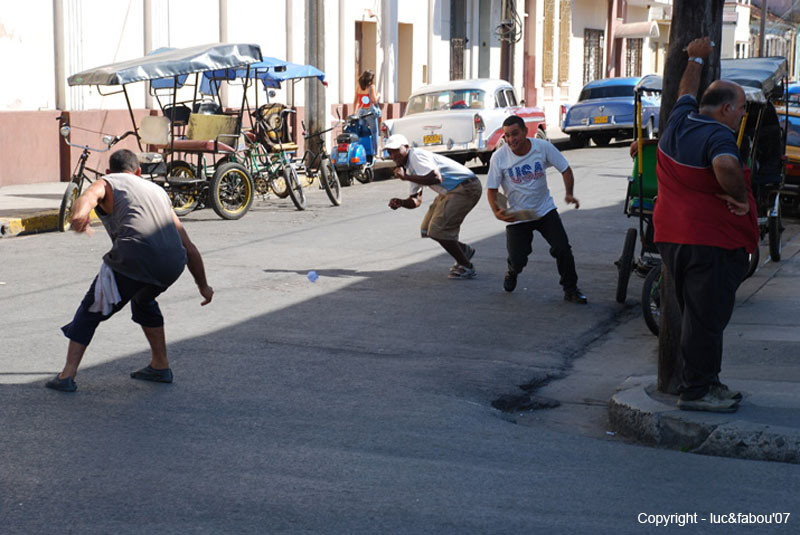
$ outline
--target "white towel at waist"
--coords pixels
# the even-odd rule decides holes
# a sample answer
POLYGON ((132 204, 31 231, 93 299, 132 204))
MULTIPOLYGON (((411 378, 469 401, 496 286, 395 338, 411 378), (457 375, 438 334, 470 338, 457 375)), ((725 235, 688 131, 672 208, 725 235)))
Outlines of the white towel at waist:
POLYGON ((104 261, 96 278, 94 294, 94 302, 89 308, 89 312, 100 312, 105 316, 110 315, 114 305, 120 301, 121 299, 116 282, 113 271, 104 261))

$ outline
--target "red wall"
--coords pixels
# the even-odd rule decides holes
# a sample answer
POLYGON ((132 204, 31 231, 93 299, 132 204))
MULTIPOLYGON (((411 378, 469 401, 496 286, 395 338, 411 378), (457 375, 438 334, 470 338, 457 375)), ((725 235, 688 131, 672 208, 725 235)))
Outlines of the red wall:
POLYGON ((0 186, 20 184, 58 181, 59 171, 59 155, 58 148, 59 140, 57 119, 61 113, 57 111, 25 111, 21 112, 0 112, 0 186))
MULTIPOLYGON (((63 122, 58 120, 62 113, 58 111, 40 111, 0 112, 0 186, 48 182, 68 181, 82 149, 67 148, 59 132, 60 125, 65 122, 71 126, 70 140, 75 143, 104 148, 101 140, 102 134, 121 135, 132 128, 128 110, 91 110, 63 112, 63 122)), ((105 172, 110 152, 92 152, 87 164, 89 168, 105 172)), ((302 156, 305 144, 302 135, 301 120, 305 118, 304 107, 297 107, 296 124, 294 131, 299 148, 297 156, 302 156)), ((406 103, 383 104, 383 119, 399 118, 406 103)), ((330 111, 334 118, 338 109, 343 120, 350 111, 351 104, 333 104, 330 111)), ((113 148, 125 148, 139 152, 135 137, 130 137, 113 148)), ((157 112, 142 109, 133 111, 138 123, 142 116, 157 112)))

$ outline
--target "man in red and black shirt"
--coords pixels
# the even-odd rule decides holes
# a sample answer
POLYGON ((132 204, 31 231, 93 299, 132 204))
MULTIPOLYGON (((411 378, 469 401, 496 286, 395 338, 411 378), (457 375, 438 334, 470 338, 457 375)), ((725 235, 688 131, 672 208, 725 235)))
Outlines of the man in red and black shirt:
POLYGON ((720 384, 723 332, 732 314, 736 291, 747 272, 748 256, 758 245, 756 206, 750 187, 749 171, 741 161, 735 135, 745 111, 746 99, 742 88, 733 82, 718 80, 709 85, 698 106, 696 98, 703 64, 713 49, 708 37, 692 40, 687 49, 689 60, 680 83, 679 97, 660 136, 657 159, 658 195, 654 213, 655 239, 664 264, 674 278, 676 294, 682 315, 680 349, 682 372, 678 407, 685 410, 735 411, 742 396, 720 384))

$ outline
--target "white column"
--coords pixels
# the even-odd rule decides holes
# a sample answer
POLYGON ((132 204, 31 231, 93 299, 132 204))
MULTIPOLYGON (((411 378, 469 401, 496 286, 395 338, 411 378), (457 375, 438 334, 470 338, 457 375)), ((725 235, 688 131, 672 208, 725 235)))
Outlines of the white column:
MULTIPOLYGON (((294 9, 293 11, 294 0, 286 0, 285 5, 286 41, 286 55, 284 59, 290 62, 294 62, 294 9)), ((287 105, 290 107, 294 106, 294 84, 291 82, 285 82, 287 105)))
POLYGON ((395 102, 397 99, 397 84, 396 80, 398 28, 397 23, 397 0, 382 0, 381 5, 381 28, 380 45, 383 51, 383 62, 381 73, 383 83, 381 92, 383 101, 388 102, 395 102))
POLYGON ((66 98, 66 70, 65 66, 66 62, 64 52, 65 45, 64 38, 64 9, 63 0, 53 0, 53 24, 54 46, 55 88, 55 108, 58 110, 66 110, 67 105, 66 98))
POLYGON ((432 83, 433 77, 432 75, 434 58, 433 46, 434 24, 434 17, 436 0, 428 0, 428 15, 427 22, 428 26, 427 31, 427 80, 424 82, 428 84, 432 83))
MULTIPOLYGON (((219 0, 219 41, 222 43, 228 43, 228 0, 219 0)), ((223 108, 228 108, 228 88, 227 83, 220 84, 220 98, 223 108)))

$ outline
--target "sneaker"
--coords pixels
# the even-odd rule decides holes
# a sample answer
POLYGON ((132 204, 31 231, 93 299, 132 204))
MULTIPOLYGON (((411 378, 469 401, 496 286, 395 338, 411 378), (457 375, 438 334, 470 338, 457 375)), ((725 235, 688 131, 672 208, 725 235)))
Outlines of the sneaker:
POLYGON ((742 393, 737 391, 733 391, 728 388, 728 386, 720 383, 721 384, 712 385, 711 388, 715 390, 715 394, 722 399, 729 399, 737 401, 741 401, 743 397, 742 393))
MULTIPOLYGON (((471 260, 474 256, 476 251, 473 247, 467 244, 465 244, 465 255, 467 259, 471 261, 471 260)), ((459 266, 458 262, 455 262, 451 268, 451 273, 455 271, 459 266)))
POLYGON ((682 410, 697 411, 702 411, 728 413, 734 412, 738 409, 739 401, 732 399, 725 399, 720 396, 720 389, 712 387, 703 397, 693 400, 687 400, 679 399, 677 403, 677 407, 682 410))
POLYGON ((72 377, 67 377, 61 380, 57 374, 56 377, 45 384, 46 387, 55 390, 63 392, 74 392, 77 390, 77 386, 72 377))
POLYGON ((468 268, 464 266, 459 265, 456 269, 451 271, 448 278, 453 279, 471 279, 476 277, 476 272, 474 268, 468 268))
POLYGON ((509 292, 513 292, 516 286, 517 282, 517 272, 516 272, 510 270, 506 272, 503 283, 503 287, 505 291, 509 292))
POLYGON ((148 366, 130 374, 131 378, 153 382, 168 383, 172 383, 173 379, 173 375, 170 368, 162 369, 155 369, 148 365, 148 366))
POLYGON ((573 290, 565 291, 564 300, 567 301, 578 304, 587 304, 588 301, 585 295, 577 288, 573 290))

